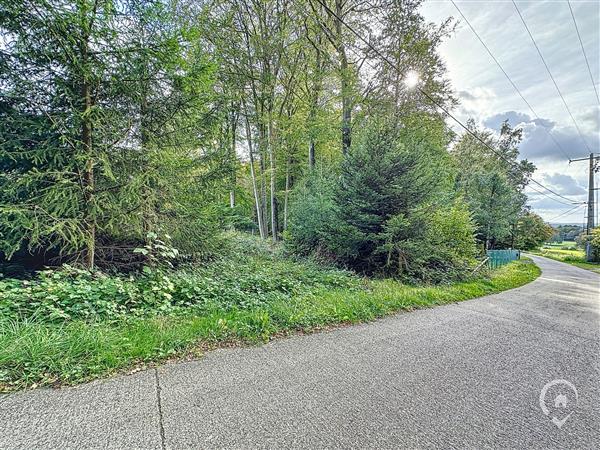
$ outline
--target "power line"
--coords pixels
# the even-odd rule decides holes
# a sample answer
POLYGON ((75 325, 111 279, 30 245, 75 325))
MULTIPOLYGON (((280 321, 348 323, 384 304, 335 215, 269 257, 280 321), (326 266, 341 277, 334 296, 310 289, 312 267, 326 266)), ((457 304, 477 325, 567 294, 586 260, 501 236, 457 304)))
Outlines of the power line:
MULTIPOLYGON (((523 170, 513 162, 509 160, 495 149, 474 133, 443 106, 437 102, 428 93, 418 86, 415 88, 451 118, 469 134, 481 143, 501 159, 503 160, 513 168, 524 174, 523 170)), ((348 24, 326 4, 321 0, 316 0, 330 15, 334 17, 349 30, 360 40, 364 43, 376 54, 393 69, 400 73, 401 72, 392 61, 384 55, 351 26, 348 24)), ((576 202, 560 194, 549 188, 532 178, 529 178, 529 180, 549 192, 569 202, 568 205, 581 204, 585 202, 576 202)), ((548 194, 538 191, 529 184, 529 187, 540 194, 560 203, 566 204, 565 202, 549 196, 548 194)), ((509 175, 514 176, 513 172, 509 172, 509 175)))
MULTIPOLYGON (((469 134, 481 143, 501 159, 503 160, 513 168, 524 174, 523 170, 503 155, 474 133, 443 106, 434 100, 435 99, 418 85, 416 89, 451 118, 469 134)), ((351 26, 347 23, 325 3, 321 0, 316 0, 331 16, 335 18, 350 31, 393 69, 400 73, 402 73, 391 60, 384 55, 351 26)), ((532 178, 529 180, 544 189, 559 197, 564 199, 573 204, 581 204, 584 202, 576 202, 554 191, 532 178)), ((539 193, 548 197, 555 201, 562 203, 561 201, 536 190, 539 193)), ((510 171, 508 174, 514 176, 510 171)), ((530 188, 534 189, 530 184, 530 188)))
MULTIPOLYGON (((469 134, 480 142, 497 156, 508 164, 513 168, 524 174, 522 169, 507 158, 474 133, 465 125, 461 122, 444 107, 435 101, 429 94, 419 87, 417 87, 418 90, 450 117, 464 129, 469 134)), ((529 180, 544 189, 559 197, 568 201, 573 204, 582 202, 576 202, 560 194, 549 188, 532 178, 529 179, 529 180)))
MULTIPOLYGON (((524 96, 499 62, 463 13, 454 0, 451 0, 451 2, 465 21, 471 30, 475 35, 493 60, 500 69, 515 90, 527 106, 537 120, 542 120, 524 96)), ((542 127, 544 130, 567 159, 572 159, 546 127, 542 127)))
POLYGON ((565 99, 552 74, 538 46, 521 13, 514 0, 511 0, 520 18, 538 53, 563 103, 573 122, 582 141, 589 152, 591 153, 592 151, 585 140, 581 131, 572 113, 567 104, 565 99))
POLYGON ((575 18, 574 13, 569 0, 567 0, 572 19, 575 27, 581 48, 587 67, 591 82, 595 93, 597 98, 598 104, 600 104, 600 97, 596 88, 596 87, 591 70, 589 63, 584 47, 577 23, 575 18))
MULTIPOLYGON (((527 185, 527 189, 528 188, 539 194, 564 205, 570 206, 577 203, 579 205, 586 203, 584 202, 575 202, 572 200, 562 196, 563 195, 557 194, 555 195, 557 195, 568 200, 568 203, 559 199, 550 196, 544 192, 539 190, 535 188, 531 185, 527 185)), ((536 180, 531 180, 534 181, 536 180)), ((553 192, 555 191, 550 191, 553 192)))
POLYGON ((579 208, 580 208, 584 205, 578 205, 574 207, 565 212, 562 213, 557 216, 553 217, 552 218, 547 220, 547 222, 550 222, 555 220, 566 215, 567 215, 572 212, 579 208))

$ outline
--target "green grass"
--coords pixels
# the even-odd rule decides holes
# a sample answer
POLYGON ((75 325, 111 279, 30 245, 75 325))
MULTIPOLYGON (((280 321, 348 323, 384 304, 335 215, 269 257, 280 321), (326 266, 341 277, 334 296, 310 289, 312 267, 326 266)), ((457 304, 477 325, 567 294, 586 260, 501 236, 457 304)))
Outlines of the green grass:
POLYGON ((563 242, 562 244, 556 245, 544 245, 541 249, 533 251, 531 253, 573 265, 580 268, 592 271, 596 273, 600 273, 600 263, 590 263, 585 260, 585 252, 581 249, 577 248, 573 248, 574 243, 563 242))
POLYGON ((129 318, 111 322, 101 321, 94 323, 78 320, 65 322, 61 324, 40 322, 33 319, 5 319, 0 322, 0 391, 9 391, 28 387, 76 383, 174 358, 198 356, 207 349, 221 345, 261 343, 275 337, 296 332, 307 332, 338 325, 368 321, 399 311, 432 306, 469 299, 524 285, 539 276, 540 270, 530 261, 525 260, 515 262, 494 271, 489 277, 450 285, 416 287, 389 280, 366 281, 363 289, 336 288, 306 293, 287 299, 280 299, 255 307, 206 310, 200 315, 181 315, 129 318))
POLYGON ((544 244, 543 248, 549 248, 568 249, 576 249, 578 244, 574 241, 564 241, 560 243, 548 243, 544 244))

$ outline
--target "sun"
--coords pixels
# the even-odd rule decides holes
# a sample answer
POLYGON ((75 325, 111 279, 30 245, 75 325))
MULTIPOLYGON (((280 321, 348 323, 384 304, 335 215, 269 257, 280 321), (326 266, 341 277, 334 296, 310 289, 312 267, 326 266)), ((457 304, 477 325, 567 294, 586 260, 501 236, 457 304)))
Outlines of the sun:
POLYGON ((410 89, 411 89, 415 88, 418 84, 420 80, 420 77, 418 72, 414 70, 411 70, 406 73, 406 75, 404 79, 404 84, 410 89))

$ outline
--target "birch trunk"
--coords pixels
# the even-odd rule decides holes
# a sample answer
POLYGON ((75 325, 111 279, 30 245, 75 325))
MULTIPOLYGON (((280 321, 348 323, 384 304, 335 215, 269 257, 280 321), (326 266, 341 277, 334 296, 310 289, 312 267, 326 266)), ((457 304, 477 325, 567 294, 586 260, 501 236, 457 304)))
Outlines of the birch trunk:
POLYGON ((258 191, 255 171, 254 166, 254 156, 252 140, 250 127, 249 120, 246 114, 246 134, 249 152, 250 160, 250 168, 252 184, 256 210, 259 232, 261 238, 266 240, 266 231, 264 226, 262 209, 258 191))
POLYGON ((270 194, 271 216, 271 222, 272 238, 275 243, 278 239, 277 209, 276 192, 276 167, 273 149, 272 136, 272 124, 271 113, 269 113, 269 120, 267 132, 267 141, 269 158, 270 168, 270 194))

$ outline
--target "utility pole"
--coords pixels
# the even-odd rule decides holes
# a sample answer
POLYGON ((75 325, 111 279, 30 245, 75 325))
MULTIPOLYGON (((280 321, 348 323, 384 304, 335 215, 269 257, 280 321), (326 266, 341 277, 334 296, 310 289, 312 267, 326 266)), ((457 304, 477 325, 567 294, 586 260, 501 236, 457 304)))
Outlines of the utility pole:
MULTIPOLYGON (((586 235, 589 237, 595 226, 595 206, 594 196, 596 188, 594 186, 594 176, 595 172, 598 172, 599 168, 598 160, 600 160, 600 155, 593 156, 595 155, 590 152, 589 158, 589 172, 588 193, 587 212, 586 235)), ((592 261, 593 257, 589 240, 586 244, 586 261, 592 261)), ((569 160, 569 163, 579 161, 583 161, 588 160, 588 158, 579 158, 577 159, 569 160)))
POLYGON ((594 177, 595 167, 594 154, 590 152, 589 161, 589 171, 588 194, 588 214, 586 234, 589 235, 594 227, 594 221, 595 217, 594 210, 594 177))

